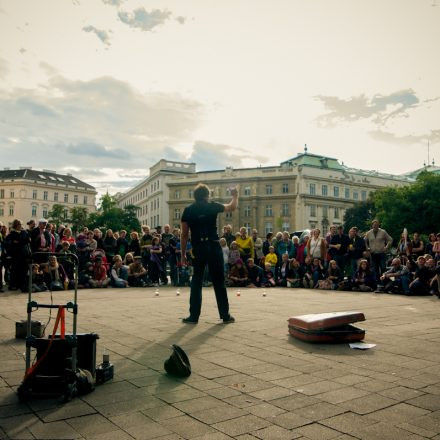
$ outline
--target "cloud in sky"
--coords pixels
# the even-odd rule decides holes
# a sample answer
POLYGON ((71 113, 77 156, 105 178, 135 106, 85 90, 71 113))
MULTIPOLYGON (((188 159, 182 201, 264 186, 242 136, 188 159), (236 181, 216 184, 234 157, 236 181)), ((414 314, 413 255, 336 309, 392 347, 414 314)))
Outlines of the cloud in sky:
POLYGON ((104 4, 105 4, 118 7, 125 1, 123 0, 102 0, 104 4))
POLYGON ((89 26, 84 26, 82 29, 84 32, 93 33, 100 39, 102 43, 108 46, 110 46, 110 37, 109 32, 97 28, 91 25, 87 25, 89 26))
POLYGON ((156 27, 163 24, 163 23, 171 18, 171 12, 167 10, 154 9, 150 11, 145 10, 145 8, 141 7, 132 11, 132 13, 121 11, 118 12, 119 19, 125 24, 133 28, 141 29, 143 31, 152 31, 156 27))
POLYGON ((374 124, 382 125, 386 123, 389 119, 408 116, 407 110, 417 107, 420 102, 413 89, 407 89, 395 92, 388 95, 377 94, 371 97, 362 94, 358 96, 353 96, 347 99, 342 99, 335 96, 327 96, 319 95, 314 98, 321 101, 329 112, 321 115, 317 119, 320 126, 333 127, 341 122, 352 122, 364 119, 370 119, 374 124))
MULTIPOLYGON (((176 145, 180 142, 191 142, 191 136, 199 124, 203 108, 198 102, 174 94, 156 93, 142 94, 127 83, 108 76, 86 81, 74 81, 59 75, 51 78, 41 89, 26 89, 0 90, 0 148, 3 157, 2 165, 14 168, 28 165, 38 169, 47 168, 61 171, 66 167, 87 168, 91 173, 81 173, 82 179, 92 182, 101 180, 117 182, 121 180, 127 182, 130 178, 118 176, 114 170, 120 170, 125 173, 144 169, 144 177, 148 172, 148 168, 170 152, 168 145, 176 145), (107 169, 105 177, 101 177, 92 170, 107 169)), ((132 180, 139 180, 139 175, 132 180)))
POLYGON ((5 78, 9 71, 9 69, 8 64, 6 60, 0 57, 0 78, 5 78))
POLYGON ((199 171, 217 169, 222 169, 228 166, 236 168, 244 167, 247 159, 257 160, 262 163, 267 162, 268 158, 261 156, 256 156, 253 154, 240 148, 235 148, 228 145, 211 143, 206 141, 199 140, 194 143, 192 152, 188 160, 196 163, 197 169, 199 171))
POLYGON ((376 140, 389 143, 403 145, 413 145, 418 144, 429 141, 433 144, 436 143, 440 143, 440 129, 435 130, 431 130, 429 133, 417 135, 398 135, 395 133, 380 130, 370 131, 369 134, 376 140))

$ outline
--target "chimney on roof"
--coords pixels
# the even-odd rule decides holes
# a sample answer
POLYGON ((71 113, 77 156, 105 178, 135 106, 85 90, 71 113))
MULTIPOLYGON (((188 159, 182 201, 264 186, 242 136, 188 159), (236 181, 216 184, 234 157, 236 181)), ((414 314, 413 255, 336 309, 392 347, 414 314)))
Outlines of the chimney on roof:
POLYGON ((8 167, 4 167, 4 170, 10 170, 10 168, 8 167))

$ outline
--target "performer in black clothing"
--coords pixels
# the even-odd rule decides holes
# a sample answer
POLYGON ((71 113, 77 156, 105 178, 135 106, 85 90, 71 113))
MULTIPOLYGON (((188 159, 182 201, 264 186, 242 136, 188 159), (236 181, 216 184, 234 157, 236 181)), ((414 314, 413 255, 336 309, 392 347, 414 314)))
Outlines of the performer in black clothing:
POLYGON ((219 241, 216 224, 217 214, 223 212, 231 212, 235 210, 238 204, 238 192, 236 188, 231 190, 232 199, 230 203, 226 205, 209 201, 209 188, 203 184, 198 184, 194 191, 195 202, 184 209, 181 221, 181 259, 182 265, 186 265, 186 249, 190 230, 194 258, 193 262, 194 272, 191 283, 190 306, 190 315, 183 319, 183 323, 197 323, 201 312, 203 275, 207 263, 214 288, 219 314, 224 323, 231 323, 236 320, 229 314, 229 306, 224 277, 224 263, 222 250, 219 241))

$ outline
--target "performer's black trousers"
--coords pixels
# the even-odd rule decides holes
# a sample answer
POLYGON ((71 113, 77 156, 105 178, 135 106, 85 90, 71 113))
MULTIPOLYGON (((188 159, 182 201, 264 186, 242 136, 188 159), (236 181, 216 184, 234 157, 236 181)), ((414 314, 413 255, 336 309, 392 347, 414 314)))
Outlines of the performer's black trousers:
POLYGON ((209 270, 215 293, 218 308, 221 319, 229 319, 229 306, 224 277, 224 262, 221 247, 218 241, 208 241, 193 247, 194 261, 193 259, 194 272, 191 283, 190 306, 190 317, 197 320, 201 314, 202 294, 202 287, 204 270, 207 263, 209 270))

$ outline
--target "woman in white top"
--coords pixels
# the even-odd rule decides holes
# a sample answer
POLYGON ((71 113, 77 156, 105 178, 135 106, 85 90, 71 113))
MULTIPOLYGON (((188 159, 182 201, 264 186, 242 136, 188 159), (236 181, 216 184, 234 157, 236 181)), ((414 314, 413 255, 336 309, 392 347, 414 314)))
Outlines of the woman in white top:
POLYGON ((312 258, 318 258, 322 261, 324 261, 326 256, 327 249, 326 248, 326 243, 324 238, 320 236, 320 229, 316 228, 312 232, 309 240, 307 243, 307 254, 312 258))

